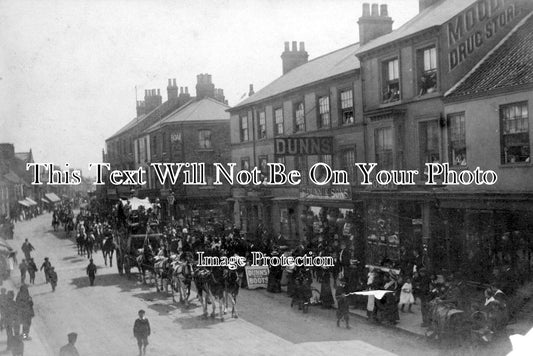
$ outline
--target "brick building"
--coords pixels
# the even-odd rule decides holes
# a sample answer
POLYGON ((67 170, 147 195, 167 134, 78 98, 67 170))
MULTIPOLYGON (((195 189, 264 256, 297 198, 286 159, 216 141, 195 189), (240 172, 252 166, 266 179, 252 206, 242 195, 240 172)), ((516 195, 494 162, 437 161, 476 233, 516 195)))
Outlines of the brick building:
POLYGON ((159 200, 163 209, 163 217, 181 218, 183 223, 200 222, 199 216, 212 216, 211 220, 222 217, 229 194, 229 187, 208 185, 204 187, 190 186, 183 186, 181 180, 172 186, 168 181, 164 187, 159 182, 150 163, 205 162, 207 175, 212 172, 210 162, 227 163, 229 156, 229 115, 226 111, 228 107, 222 89, 215 88, 210 74, 199 74, 197 78, 196 97, 191 96, 187 87, 177 87, 175 79, 169 79, 167 88, 168 100, 163 103, 159 90, 152 89, 145 92, 145 100, 137 102, 137 117, 131 121, 106 141, 107 153, 103 153, 104 161, 111 163, 111 169, 133 169, 144 168, 148 173, 146 179, 148 184, 141 186, 128 185, 114 186, 107 182, 106 187, 106 198, 111 201, 134 194, 141 198, 149 197, 153 201, 159 200))
MULTIPOLYGON (((356 245, 362 238, 364 224, 361 220, 363 212, 361 202, 352 200, 352 191, 357 189, 357 174, 354 163, 365 160, 365 132, 362 112, 360 66, 355 54, 359 47, 358 42, 308 61, 308 55, 303 42, 285 42, 282 58, 282 76, 231 109, 232 158, 243 170, 258 166, 264 173, 267 162, 283 162, 288 170, 296 169, 302 172, 302 184, 297 186, 285 185, 277 187, 234 187, 232 193, 234 221, 245 232, 256 236, 259 229, 282 235, 293 244, 304 240, 311 241, 319 238, 349 240, 356 245), (348 172, 350 184, 343 186, 324 185, 318 186, 310 182, 306 172, 317 162, 324 162, 334 169, 343 169, 348 172)), ((369 40, 392 31, 392 21, 387 12, 387 5, 381 5, 381 12, 375 4, 370 14, 370 6, 360 20, 359 25, 364 38, 369 40)), ((318 176, 324 177, 325 171, 319 167, 318 176)))
MULTIPOLYGON (((474 109, 479 103, 468 103, 469 118, 465 119, 466 106, 457 106, 445 103, 444 94, 465 80, 470 81, 468 74, 477 68, 479 78, 483 78, 488 67, 479 69, 486 57, 531 11, 531 3, 527 1, 449 0, 420 1, 420 13, 395 31, 362 44, 357 53, 362 72, 363 114, 368 138, 366 148, 368 162, 377 162, 380 169, 407 169, 420 171, 419 181, 413 186, 379 186, 357 195, 364 201, 365 213, 366 258, 368 262, 378 264, 385 259, 399 260, 401 245, 408 250, 418 250, 425 255, 428 264, 436 268, 459 269, 468 254, 473 259, 471 246, 465 242, 474 234, 484 234, 483 228, 498 223, 480 210, 487 209, 494 211, 496 201, 509 200, 507 209, 519 203, 507 188, 531 192, 531 185, 526 178, 528 169, 508 169, 498 162, 500 155, 486 155, 490 151, 499 150, 498 120, 490 120, 488 111, 474 109), (476 186, 426 185, 426 162, 450 163, 451 169, 459 172, 467 168, 496 169, 501 176, 499 184, 492 186, 476 186), (472 214, 467 210, 472 208, 479 211, 472 214)), ((516 65, 503 60, 498 68, 504 74, 516 65)), ((480 88, 478 95, 488 97, 493 95, 480 88)), ((507 97, 497 104, 493 100, 491 109, 512 98, 507 97)), ((519 100, 526 100, 524 92, 519 100)), ((509 216, 501 219, 515 220, 509 216)))

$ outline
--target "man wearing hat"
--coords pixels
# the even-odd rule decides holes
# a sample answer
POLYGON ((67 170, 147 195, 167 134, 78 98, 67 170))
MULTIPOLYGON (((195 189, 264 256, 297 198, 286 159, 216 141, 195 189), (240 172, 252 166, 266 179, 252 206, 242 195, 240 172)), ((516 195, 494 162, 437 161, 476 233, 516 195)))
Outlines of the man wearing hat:
POLYGON ((97 268, 95 264, 94 265, 93 260, 91 257, 89 265, 87 266, 86 271, 87 275, 89 276, 90 286, 94 286, 95 276, 96 276, 97 268))
POLYGON ((46 257, 45 256, 44 261, 40 268, 41 272, 44 268, 44 271, 46 283, 49 283, 50 280, 49 275, 51 264, 48 257, 46 257))
POLYGON ((148 337, 151 333, 150 324, 147 318, 145 318, 145 311, 141 309, 138 313, 139 318, 135 320, 133 331, 134 336, 137 340, 139 351, 139 356, 142 356, 146 354, 146 348, 148 344, 148 337))
POLYGON ((337 313, 337 327, 340 327, 340 323, 341 319, 344 319, 346 324, 346 328, 350 330, 349 321, 349 305, 346 292, 345 293, 345 288, 346 282, 345 278, 341 278, 335 291, 335 295, 337 302, 338 306, 337 313))
POLYGON ((77 333, 73 332, 72 332, 67 335, 68 337, 68 344, 65 345, 60 348, 60 356, 79 356, 79 354, 75 346, 75 344, 77 340, 77 333))

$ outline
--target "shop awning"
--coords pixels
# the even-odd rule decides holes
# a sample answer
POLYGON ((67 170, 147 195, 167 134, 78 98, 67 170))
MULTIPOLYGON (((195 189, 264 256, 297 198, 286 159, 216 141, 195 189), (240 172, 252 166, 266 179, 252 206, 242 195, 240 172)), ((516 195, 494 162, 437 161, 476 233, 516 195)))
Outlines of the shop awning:
POLYGON ((48 204, 51 202, 47 200, 48 199, 42 198, 41 201, 48 204))
POLYGON ((131 210, 138 210, 139 206, 143 206, 145 210, 150 209, 148 208, 153 208, 153 204, 151 203, 150 202, 148 198, 142 199, 140 199, 135 197, 125 200, 126 199, 121 199, 123 203, 124 206, 128 202, 129 202, 131 207, 131 210))
POLYGON ((18 203, 26 207, 30 207, 29 201, 28 203, 26 200, 21 200, 19 201, 18 202, 18 203))
POLYGON ((36 203, 38 202, 36 202, 30 198, 28 197, 26 197, 25 200, 30 203, 30 205, 34 206, 39 204, 36 203))
POLYGON ((53 203, 59 202, 62 200, 54 193, 48 193, 46 194, 45 195, 46 199, 53 203))

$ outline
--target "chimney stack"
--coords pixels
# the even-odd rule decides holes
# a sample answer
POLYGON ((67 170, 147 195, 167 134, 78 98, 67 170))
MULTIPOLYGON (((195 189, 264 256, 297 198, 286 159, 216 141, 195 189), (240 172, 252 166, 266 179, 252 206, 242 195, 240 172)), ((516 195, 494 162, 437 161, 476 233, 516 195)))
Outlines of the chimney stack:
POLYGON ((375 3, 371 5, 371 13, 370 11, 370 3, 364 3, 362 15, 359 19, 358 23, 359 25, 359 41, 361 46, 372 40, 379 37, 392 32, 392 20, 388 15, 388 10, 386 4, 379 5, 375 3))
POLYGON ((249 87, 249 91, 248 96, 250 96, 254 95, 255 92, 254 91, 253 84, 250 84, 249 87))
POLYGON ((282 60, 282 66, 283 74, 285 74, 291 70, 303 64, 307 63, 308 59, 308 54, 305 49, 305 43, 300 41, 299 46, 299 51, 297 45, 297 41, 292 41, 292 49, 289 49, 289 42, 284 42, 284 51, 281 56, 282 60))
POLYGON ((177 99, 178 97, 178 88, 176 84, 176 79, 168 79, 167 94, 168 101, 172 101, 177 99))
POLYGON ((150 90, 145 90, 144 107, 144 113, 147 114, 153 110, 157 107, 162 104, 162 98, 160 94, 160 89, 152 89, 150 90))
POLYGON ((225 103, 225 98, 224 94, 223 89, 218 88, 216 89, 215 90, 215 100, 219 101, 220 102, 225 103))
POLYGON ((441 0, 419 0, 419 12, 421 12, 427 8, 431 6, 440 1, 441 0))
POLYGON ((213 83, 212 82, 212 78, 210 74, 198 74, 197 77, 196 92, 196 96, 197 100, 200 100, 206 97, 214 98, 215 96, 215 87, 213 83))

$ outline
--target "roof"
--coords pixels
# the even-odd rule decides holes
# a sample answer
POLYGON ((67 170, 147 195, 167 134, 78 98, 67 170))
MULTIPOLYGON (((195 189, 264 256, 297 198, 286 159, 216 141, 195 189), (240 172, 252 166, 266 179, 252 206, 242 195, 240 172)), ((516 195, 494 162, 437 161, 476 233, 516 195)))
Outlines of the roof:
POLYGON ((31 152, 18 152, 16 153, 15 154, 15 158, 16 158, 24 162, 26 162, 30 160, 31 158, 31 152))
POLYGON ((208 121, 229 120, 229 115, 226 111, 229 107, 229 106, 221 102, 211 98, 204 98, 196 102, 192 100, 173 112, 157 123, 149 127, 145 132, 150 132, 159 128, 162 124, 178 122, 189 122, 208 121))
POLYGON ((467 75, 445 94, 445 97, 452 98, 468 95, 473 95, 495 90, 533 84, 533 12, 516 25, 514 29, 490 52, 467 75))
POLYGON ((132 128, 138 123, 145 119, 148 115, 144 114, 141 115, 133 119, 115 133, 107 139, 105 140, 109 140, 125 132, 131 128, 132 128))
POLYGON ((10 170, 9 172, 4 175, 5 180, 15 184, 23 184, 24 182, 16 173, 10 170))
POLYGON ((247 98, 232 108, 233 109, 260 101, 273 96, 331 77, 358 69, 360 66, 358 59, 354 57, 355 53, 360 45, 356 43, 321 56, 314 59, 293 69, 275 80, 251 96, 247 98))
POLYGON ((433 27, 437 27, 442 25, 451 19, 459 13, 477 1, 478 0, 440 0, 422 11, 409 21, 397 29, 388 34, 379 37, 361 46, 357 52, 359 54, 372 50, 387 44, 410 36, 433 27))

